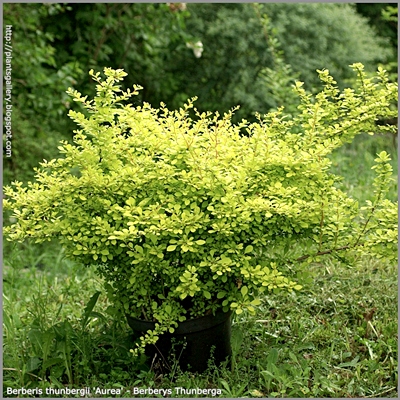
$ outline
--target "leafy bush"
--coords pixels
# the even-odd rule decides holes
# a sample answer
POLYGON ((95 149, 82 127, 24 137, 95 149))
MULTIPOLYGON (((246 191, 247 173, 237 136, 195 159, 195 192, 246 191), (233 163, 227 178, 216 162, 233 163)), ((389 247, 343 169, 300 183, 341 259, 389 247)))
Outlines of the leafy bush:
POLYGON ((4 24, 12 26, 12 108, 12 157, 4 157, 4 181, 8 183, 15 179, 33 179, 34 175, 32 168, 40 160, 53 158, 57 156, 56 146, 59 141, 70 137, 69 133, 73 128, 72 123, 65 118, 65 112, 69 98, 65 92, 69 86, 73 86, 77 83, 76 79, 82 72, 78 62, 69 60, 64 63, 59 63, 57 59, 57 50, 54 45, 55 35, 44 28, 43 21, 46 17, 50 16, 55 19, 61 17, 68 7, 60 4, 5 4, 4 9, 4 24))
MULTIPOLYGON (((107 290, 119 313, 157 322, 155 331, 147 333, 141 344, 156 342, 159 333, 173 331, 179 321, 217 311, 233 309, 238 314, 260 304, 258 297, 269 290, 302 288, 290 275, 284 276, 288 265, 308 263, 323 255, 355 251, 395 260, 397 255, 397 207, 384 197, 392 181, 388 153, 382 152, 376 157, 374 199, 360 208, 357 202, 335 187, 336 177, 329 172, 329 153, 362 132, 375 132, 375 120, 397 114, 392 106, 397 97, 397 85, 388 81, 384 70, 378 70, 375 78, 367 78, 361 64, 353 64, 359 80, 357 89, 346 89, 341 92, 327 70, 318 71, 324 88, 315 96, 309 95, 298 81, 295 88, 301 102, 297 116, 284 115, 282 109, 257 118, 259 122, 232 124, 232 111, 223 115, 197 112, 191 99, 181 110, 170 111, 163 104, 156 110, 146 103, 136 107, 126 101, 139 93, 140 87, 123 92, 118 83, 127 75, 124 71, 104 68, 106 79, 102 80, 99 73, 89 72, 96 83, 97 95, 91 101, 72 88, 68 93, 86 109, 86 114, 70 110, 69 115, 79 126, 72 145, 65 142, 58 148, 64 157, 41 163, 41 168, 36 170, 36 182, 29 182, 26 188, 20 181, 5 189, 4 209, 14 211, 15 224, 4 229, 10 240, 34 239, 39 242, 58 238, 70 256, 88 265, 96 264, 105 280, 107 290), (197 116, 194 120, 189 115, 190 110, 197 116)), ((379 127, 391 131, 392 126, 379 127)))
MULTIPOLYGON (((349 4, 187 4, 181 3, 159 4, 78 4, 4 4, 4 22, 13 26, 13 50, 15 55, 25 55, 13 58, 13 157, 4 159, 4 182, 9 183, 14 179, 28 180, 33 178, 32 167, 44 158, 48 160, 56 156, 56 144, 61 139, 72 141, 73 124, 64 115, 66 108, 75 109, 64 92, 70 85, 91 96, 95 93, 82 67, 100 70, 106 65, 116 69, 121 68, 130 73, 125 82, 128 87, 139 81, 144 87, 135 100, 137 105, 143 100, 157 106, 162 99, 170 109, 179 108, 189 97, 198 96, 197 107, 201 112, 214 111, 225 112, 238 103, 241 107, 233 117, 234 122, 246 117, 254 122, 254 111, 266 112, 283 104, 295 111, 294 98, 288 89, 296 77, 305 81, 308 88, 319 83, 314 70, 326 66, 341 84, 350 77, 346 65, 358 61, 363 62, 368 69, 375 70, 375 62, 387 62, 391 47, 374 32, 349 4), (191 48, 187 44, 201 41, 204 49, 200 58, 195 57, 191 48), (283 53, 277 58, 277 48, 283 53)), ((380 29, 378 34, 386 36, 387 30, 380 29)))
POLYGON ((56 157, 57 143, 61 140, 72 140, 73 123, 65 117, 66 109, 74 108, 65 92, 70 87, 79 87, 88 92, 94 94, 82 66, 99 69, 106 65, 129 70, 133 77, 147 86, 144 96, 152 97, 154 92, 158 94, 175 89, 172 77, 162 73, 163 65, 167 64, 179 47, 187 51, 184 41, 192 38, 184 31, 184 22, 188 12, 177 10, 173 11, 167 4, 120 4, 4 4, 4 23, 13 26, 12 41, 13 53, 13 126, 12 156, 4 159, 4 182, 9 183, 15 179, 33 179, 32 169, 39 161, 56 157))
POLYGON ((311 4, 299 3, 284 3, 278 4, 266 5, 266 12, 270 11, 270 18, 275 22, 276 34, 284 50, 287 62, 293 66, 294 70, 300 73, 299 79, 306 82, 310 89, 313 85, 318 85, 314 71, 323 67, 328 68, 339 83, 339 87, 343 87, 348 79, 352 78, 347 66, 355 62, 360 62, 364 64, 367 70, 374 70, 377 63, 386 61, 389 57, 393 55, 392 48, 388 39, 378 36, 376 31, 368 25, 368 20, 357 14, 355 7, 350 4, 328 3, 315 3, 311 4))
MULTIPOLYGON (((204 48, 201 58, 189 57, 185 52, 178 52, 165 69, 175 77, 176 87, 173 93, 163 93, 163 99, 171 97, 167 105, 172 108, 179 107, 182 101, 182 94, 187 97, 198 96, 197 108, 201 111, 213 111, 226 112, 233 105, 240 104, 241 108, 236 114, 236 121, 253 118, 255 112, 265 113, 275 106, 275 98, 270 92, 271 82, 265 82, 264 76, 266 67, 275 71, 274 48, 271 44, 271 38, 277 40, 283 53, 284 60, 305 84, 308 90, 320 87, 315 71, 324 68, 329 69, 341 88, 352 75, 348 69, 348 65, 357 62, 363 63, 367 70, 374 71, 378 62, 385 62, 392 53, 391 47, 387 40, 380 38, 368 24, 366 19, 357 14, 353 6, 349 4, 323 3, 276 3, 252 4, 187 4, 190 17, 187 21, 187 30, 202 41, 204 48), (268 18, 269 29, 265 31, 262 17, 264 13, 268 18)), ((154 97, 146 99, 154 104, 160 100, 154 97)))

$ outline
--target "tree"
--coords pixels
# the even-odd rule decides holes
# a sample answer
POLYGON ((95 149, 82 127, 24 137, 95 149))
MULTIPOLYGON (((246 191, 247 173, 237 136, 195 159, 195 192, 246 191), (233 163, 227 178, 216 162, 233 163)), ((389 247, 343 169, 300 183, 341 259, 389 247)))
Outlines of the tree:
POLYGON ((163 92, 172 93, 175 89, 174 76, 163 73, 164 65, 168 64, 178 48, 188 51, 184 43, 192 38, 185 32, 184 20, 188 15, 182 5, 152 4, 4 4, 4 23, 13 26, 13 111, 13 130, 12 157, 4 160, 4 179, 6 183, 17 178, 33 178, 32 166, 41 160, 53 158, 55 154, 52 150, 61 139, 72 139, 73 126, 66 116, 68 109, 75 107, 66 94, 68 87, 82 87, 90 93, 92 89, 86 75, 87 67, 102 69, 105 65, 125 69, 130 72, 131 79, 127 85, 139 82, 147 88, 138 102, 160 96, 163 92))
POLYGON ((65 117, 69 99, 65 91, 76 83, 77 76, 82 72, 77 64, 71 62, 61 63, 57 62, 57 52, 53 44, 55 35, 45 29, 42 21, 46 17, 58 18, 66 11, 67 7, 59 4, 4 4, 4 25, 12 25, 12 38, 11 42, 12 50, 12 156, 8 158, 4 157, 4 181, 8 182, 21 176, 29 178, 33 177, 32 166, 36 164, 38 160, 45 158, 53 158, 56 153, 53 149, 60 140, 66 138, 71 124, 65 117))
POLYGON ((201 110, 208 109, 223 112, 238 104, 242 107, 237 114, 238 117, 251 118, 255 111, 266 112, 275 103, 262 78, 265 68, 273 68, 273 57, 271 45, 263 30, 262 14, 267 14, 272 29, 267 33, 276 38, 284 55, 284 59, 310 90, 316 84, 315 69, 327 68, 336 76, 341 88, 349 77, 348 65, 354 62, 362 62, 368 70, 374 69, 377 62, 386 60, 390 53, 384 46, 387 41, 377 36, 367 23, 366 19, 358 15, 353 6, 346 4, 321 4, 271 3, 260 4, 258 13, 253 4, 242 4, 189 4, 188 9, 191 15, 187 22, 188 30, 202 41, 204 50, 201 58, 188 57, 188 54, 178 53, 169 68, 174 75, 180 77, 179 88, 169 105, 177 107, 183 93, 188 97, 195 95, 199 97, 197 105, 201 110))

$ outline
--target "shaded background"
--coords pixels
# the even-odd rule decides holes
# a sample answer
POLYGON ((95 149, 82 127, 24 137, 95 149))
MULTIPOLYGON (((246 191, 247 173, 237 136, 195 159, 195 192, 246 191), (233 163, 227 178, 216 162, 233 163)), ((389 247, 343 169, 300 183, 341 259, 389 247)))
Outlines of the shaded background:
POLYGON ((16 179, 22 181, 33 178, 33 167, 44 158, 48 160, 57 156, 57 146, 60 139, 72 140, 75 125, 67 117, 68 108, 77 109, 65 92, 69 86, 91 96, 94 92, 94 86, 88 74, 90 68, 100 71, 105 67, 122 68, 129 74, 124 83, 127 88, 136 82, 145 88, 135 100, 139 104, 144 101, 149 102, 156 108, 162 100, 171 109, 180 107, 188 97, 199 96, 196 103, 198 110, 226 112, 234 106, 241 105, 235 116, 236 121, 244 118, 252 120, 256 111, 263 113, 284 104, 288 112, 296 113, 296 99, 289 88, 295 79, 303 80, 308 91, 317 91, 319 87, 316 69, 328 68, 341 87, 352 85, 351 63, 362 62, 368 71, 374 71, 379 63, 391 70, 393 80, 397 78, 397 4, 366 4, 311 3, 305 4, 195 4, 191 3, 145 4, 3 4, 4 25, 13 25, 12 45, 13 49, 12 69, 13 87, 13 154, 11 158, 4 157, 4 184, 16 179), (189 44, 202 43, 202 55, 198 58, 189 44))

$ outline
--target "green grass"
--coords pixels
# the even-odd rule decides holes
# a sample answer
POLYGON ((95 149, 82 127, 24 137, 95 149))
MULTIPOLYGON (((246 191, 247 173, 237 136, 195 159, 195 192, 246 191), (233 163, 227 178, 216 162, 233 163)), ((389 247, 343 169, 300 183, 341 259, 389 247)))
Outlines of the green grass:
POLYGON ((350 143, 340 148, 330 157, 332 162, 332 172, 345 178, 340 184, 340 188, 351 195, 356 199, 362 202, 366 200, 371 200, 373 196, 373 181, 375 177, 372 167, 377 154, 384 150, 390 155, 392 160, 391 164, 393 169, 393 186, 388 194, 388 198, 393 201, 397 201, 398 195, 398 166, 397 143, 397 137, 391 135, 380 135, 376 136, 362 135, 358 136, 350 143))
MULTIPOLYGON (((85 269, 61 258, 60 250, 54 245, 38 263, 33 254, 44 250, 31 247, 9 249, 4 268, 4 350, 4 396, 8 398, 6 388, 43 388, 77 388, 91 387, 121 389, 121 397, 131 397, 134 388, 170 388, 174 394, 174 387, 220 389, 222 397, 397 397, 397 270, 395 266, 383 265, 373 260, 361 260, 351 267, 329 260, 323 265, 314 265, 311 271, 314 282, 296 294, 284 292, 268 295, 255 316, 236 316, 233 321, 232 344, 234 353, 232 365, 221 368, 210 367, 204 374, 183 373, 175 370, 169 374, 161 375, 145 366, 142 360, 135 360, 129 352, 134 340, 126 324, 114 320, 107 313, 108 303, 102 288, 102 283, 91 269, 85 269), (21 263, 21 256, 25 251, 31 258, 28 264, 21 263), (100 291, 96 304, 89 299, 100 291)), ((203 397, 180 394, 172 397, 203 397)))
MULTIPOLYGON (((17 397, 6 392, 11 389, 35 389, 44 391, 39 397, 57 397, 46 393, 46 389, 80 389, 91 387, 91 397, 154 397, 150 394, 134 395, 134 390, 147 388, 171 390, 169 397, 206 397, 201 395, 177 393, 174 388, 220 390, 222 394, 208 397, 303 397, 307 398, 336 397, 398 397, 397 350, 398 333, 397 316, 397 266, 383 263, 373 259, 359 259, 348 265, 328 258, 321 264, 314 264, 309 271, 312 279, 300 292, 292 293, 283 292, 268 294, 254 316, 243 314, 234 317, 232 328, 233 363, 217 369, 212 363, 204 374, 194 374, 174 368, 170 373, 162 374, 146 366, 144 358, 135 359, 128 350, 134 346, 132 334, 126 322, 115 320, 100 279, 92 268, 86 268, 67 260, 57 243, 40 245, 24 244, 17 245, 4 242, 3 295, 3 397, 17 397), (94 393, 94 388, 111 391, 107 394, 94 393)), ((332 157, 334 169, 346 176, 345 187, 357 198, 364 200, 368 198, 373 177, 371 170, 375 142, 364 138, 354 145, 349 145, 332 157)), ((389 194, 393 199, 397 198, 397 188, 389 194)), ((82 397, 78 394, 60 397, 82 397)), ((396 160, 394 156, 394 168, 397 175, 396 160)), ((22 394, 18 397, 35 397, 22 394)))

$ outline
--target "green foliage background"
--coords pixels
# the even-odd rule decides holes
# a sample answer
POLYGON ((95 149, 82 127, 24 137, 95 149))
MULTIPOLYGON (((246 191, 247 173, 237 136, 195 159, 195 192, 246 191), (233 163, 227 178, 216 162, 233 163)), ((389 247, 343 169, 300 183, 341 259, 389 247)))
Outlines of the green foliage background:
POLYGON ((274 100, 268 91, 262 72, 267 67, 274 69, 277 67, 271 37, 277 38, 283 51, 285 61, 291 65, 298 78, 306 83, 306 88, 310 89, 319 84, 315 69, 328 68, 342 86, 350 76, 347 65, 357 62, 361 62, 371 69, 377 61, 385 61, 392 51, 386 45, 388 41, 378 37, 364 19, 348 4, 318 4, 274 3, 254 5, 250 4, 197 4, 190 8, 192 17, 187 21, 188 29, 202 39, 205 49, 202 58, 185 60, 183 55, 175 57, 174 70, 185 78, 180 81, 180 92, 199 96, 200 110, 226 110, 235 105, 240 104, 241 108, 237 115, 248 119, 257 111, 264 113, 273 105, 274 100), (269 30, 263 29, 262 17, 265 13, 271 25, 269 30))
POLYGON ((236 119, 253 119, 255 110, 264 113, 284 103, 289 107, 293 97, 289 89, 295 78, 305 81, 306 87, 312 91, 317 79, 316 69, 328 68, 341 87, 349 82, 348 65, 354 62, 362 62, 367 70, 375 70, 377 63, 393 63, 397 58, 397 24, 383 19, 380 11, 388 9, 388 4, 363 5, 341 4, 195 4, 123 4, 4 4, 4 25, 11 24, 13 28, 13 157, 4 159, 4 181, 33 179, 32 167, 44 158, 50 159, 56 156, 57 143, 63 138, 71 141, 73 126, 66 116, 68 109, 72 107, 65 92, 69 86, 90 94, 92 90, 86 73, 90 68, 101 71, 105 67, 122 68, 130 74, 125 86, 140 83, 144 88, 137 102, 146 101, 157 107, 162 100, 170 108, 179 108, 188 97, 198 96, 197 108, 201 111, 206 110, 224 112, 239 104, 241 108, 236 114, 236 119), (202 41, 204 49, 201 58, 196 58, 186 43, 202 41))
MULTIPOLYGON (((75 125, 66 115, 74 106, 65 92, 69 86, 88 94, 92 89, 88 69, 102 70, 104 66, 123 68, 129 73, 126 87, 136 83, 145 87, 137 101, 149 101, 157 108, 161 99, 171 108, 180 107, 189 96, 200 95, 197 106, 223 112, 240 102, 240 117, 251 118, 253 110, 264 112, 283 104, 293 112, 297 110, 289 87, 295 78, 306 80, 306 87, 313 90, 316 68, 328 68, 341 85, 352 85, 345 73, 348 63, 362 61, 371 72, 379 62, 392 69, 392 79, 397 81, 397 19, 390 9, 398 10, 395 3, 319 4, 265 4, 257 9, 243 4, 188 4, 186 11, 162 4, 3 4, 3 25, 13 24, 13 158, 4 158, 4 184, 16 179, 23 181, 34 178, 32 167, 44 158, 49 160, 57 155, 59 139, 71 141, 75 125), (197 59, 185 43, 199 40, 205 45, 202 57, 197 59), (213 91, 204 85, 209 81, 213 91)), ((224 387, 224 397, 256 396, 297 397, 397 397, 397 290, 396 267, 373 260, 360 259, 354 268, 334 260, 312 266, 313 286, 289 298, 286 293, 269 299, 259 309, 256 316, 239 315, 233 327, 234 364, 232 368, 216 368, 202 378, 190 374, 157 376, 155 372, 147 371, 130 356, 132 336, 126 325, 110 318, 108 301, 103 293, 87 321, 93 298, 103 286, 92 270, 70 262, 57 243, 39 245, 5 243, 4 268, 4 387, 51 386, 62 388, 66 385, 111 387, 150 386, 163 387, 224 387), (370 322, 363 315, 377 307, 377 316, 370 322)), ((396 136, 362 136, 332 155, 332 171, 347 178, 338 186, 358 200, 371 199, 374 174, 368 169, 379 151, 385 150, 392 154, 396 174, 396 136)), ((387 195, 394 201, 397 197, 396 190, 387 195)), ((123 397, 132 398, 128 390, 123 397)))

